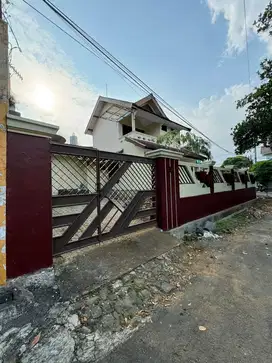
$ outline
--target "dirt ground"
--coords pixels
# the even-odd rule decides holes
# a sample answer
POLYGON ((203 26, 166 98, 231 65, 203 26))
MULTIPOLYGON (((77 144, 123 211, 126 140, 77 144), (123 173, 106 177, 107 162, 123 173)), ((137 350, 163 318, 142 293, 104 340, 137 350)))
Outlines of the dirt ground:
POLYGON ((187 258, 183 261, 190 270, 192 277, 182 291, 173 295, 170 304, 157 308, 150 323, 142 327, 127 341, 100 362, 105 363, 169 362, 208 363, 250 362, 270 363, 272 359, 272 347, 271 343, 272 333, 272 200, 266 199, 259 201, 246 212, 219 223, 217 228, 223 237, 216 239, 204 239, 188 242, 187 258))

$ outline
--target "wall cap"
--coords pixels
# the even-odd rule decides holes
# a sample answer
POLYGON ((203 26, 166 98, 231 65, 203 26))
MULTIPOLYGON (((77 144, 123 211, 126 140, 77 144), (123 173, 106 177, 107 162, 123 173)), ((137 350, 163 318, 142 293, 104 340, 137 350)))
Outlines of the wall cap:
POLYGON ((158 150, 154 150, 145 152, 145 154, 146 156, 154 159, 159 158, 165 158, 170 159, 179 160, 183 159, 184 155, 182 152, 178 152, 170 150, 164 149, 156 149, 158 150))

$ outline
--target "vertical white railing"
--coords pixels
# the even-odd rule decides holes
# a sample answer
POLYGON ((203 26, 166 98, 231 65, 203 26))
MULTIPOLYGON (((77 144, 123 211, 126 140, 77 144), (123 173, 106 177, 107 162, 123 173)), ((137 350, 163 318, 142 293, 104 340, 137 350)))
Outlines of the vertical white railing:
MULTIPOLYGON (((179 161, 179 184, 180 196, 181 198, 200 195, 206 194, 210 194, 210 187, 204 184, 198 180, 197 176, 197 172, 202 171, 209 172, 209 164, 196 164, 183 162, 179 161)), ((230 191, 232 190, 232 186, 224 176, 227 173, 231 174, 231 170, 229 169, 214 167, 213 170, 214 192, 215 193, 230 191)), ((240 175, 241 173, 245 173, 245 170, 234 170, 235 184, 235 190, 244 189, 246 188, 246 185, 242 181, 240 175)), ((250 187, 254 187, 256 183, 252 183, 249 178, 247 185, 248 189, 250 187)))

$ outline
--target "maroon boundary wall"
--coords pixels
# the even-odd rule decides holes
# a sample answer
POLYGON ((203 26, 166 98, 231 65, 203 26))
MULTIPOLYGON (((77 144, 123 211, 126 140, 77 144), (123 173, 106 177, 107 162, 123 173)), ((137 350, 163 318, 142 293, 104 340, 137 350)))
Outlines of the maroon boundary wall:
POLYGON ((178 217, 179 225, 182 225, 186 223, 221 211, 235 206, 256 198, 256 188, 249 188, 247 189, 241 189, 234 191, 229 191, 211 194, 208 194, 190 197, 180 198, 179 201, 179 212, 178 217))
POLYGON ((178 160, 161 157, 156 160, 156 182, 157 204, 157 211, 158 227, 165 231, 169 230, 182 225, 188 222, 202 218, 227 209, 246 202, 256 198, 256 191, 255 187, 217 193, 214 193, 214 189, 212 185, 210 194, 201 195, 189 197, 180 198, 179 187, 178 160))
MULTIPOLYGON (((16 133, 8 132, 7 165, 7 224, 6 228, 7 258, 7 277, 12 278, 52 266, 53 262, 52 251, 52 226, 51 163, 50 142, 47 138, 16 133)), ((248 188, 218 193, 214 193, 212 186, 210 194, 181 198, 179 192, 179 179, 178 160, 163 156, 157 156, 155 173, 156 179, 156 198, 158 227, 165 231, 178 227, 187 222, 201 218, 243 203, 256 198, 256 188, 248 188)))
POLYGON ((48 267, 52 265, 52 238, 51 183, 51 167, 49 139, 41 137, 27 135, 8 132, 7 167, 7 244, 7 278, 13 278, 43 268, 48 267))

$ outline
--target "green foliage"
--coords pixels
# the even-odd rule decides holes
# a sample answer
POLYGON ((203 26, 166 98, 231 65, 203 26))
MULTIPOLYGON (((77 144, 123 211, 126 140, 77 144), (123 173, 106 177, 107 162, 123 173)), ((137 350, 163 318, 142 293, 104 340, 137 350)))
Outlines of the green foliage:
POLYGON ((252 160, 245 156, 240 155, 236 155, 238 156, 228 158, 223 162, 222 167, 224 167, 228 165, 232 165, 236 168, 241 168, 250 167, 252 164, 252 160))
POLYGON ((210 150, 211 146, 209 142, 198 136, 192 133, 187 132, 185 135, 180 133, 179 131, 173 130, 175 131, 170 131, 158 137, 158 143, 162 144, 166 146, 170 146, 174 147, 178 149, 184 148, 195 153, 204 155, 207 159, 212 160, 212 155, 210 150))
MULTIPOLYGON (((232 134, 237 153, 243 153, 261 144, 268 146, 272 145, 272 114, 271 110, 272 98, 272 60, 268 59, 265 59, 261 62, 258 74, 261 81, 261 86, 257 87, 249 94, 237 102, 237 108, 241 108, 246 107, 245 114, 245 119, 243 120, 234 127, 232 134)), ((258 20, 253 24, 256 26, 258 33, 267 32, 272 36, 272 3, 270 2, 267 6, 263 14, 260 14, 258 20)))
POLYGON ((251 167, 250 171, 254 172, 254 174, 256 178, 257 181, 265 186, 267 186, 270 181, 271 183, 272 179, 272 160, 267 160, 265 161, 260 161, 256 163, 251 167))

